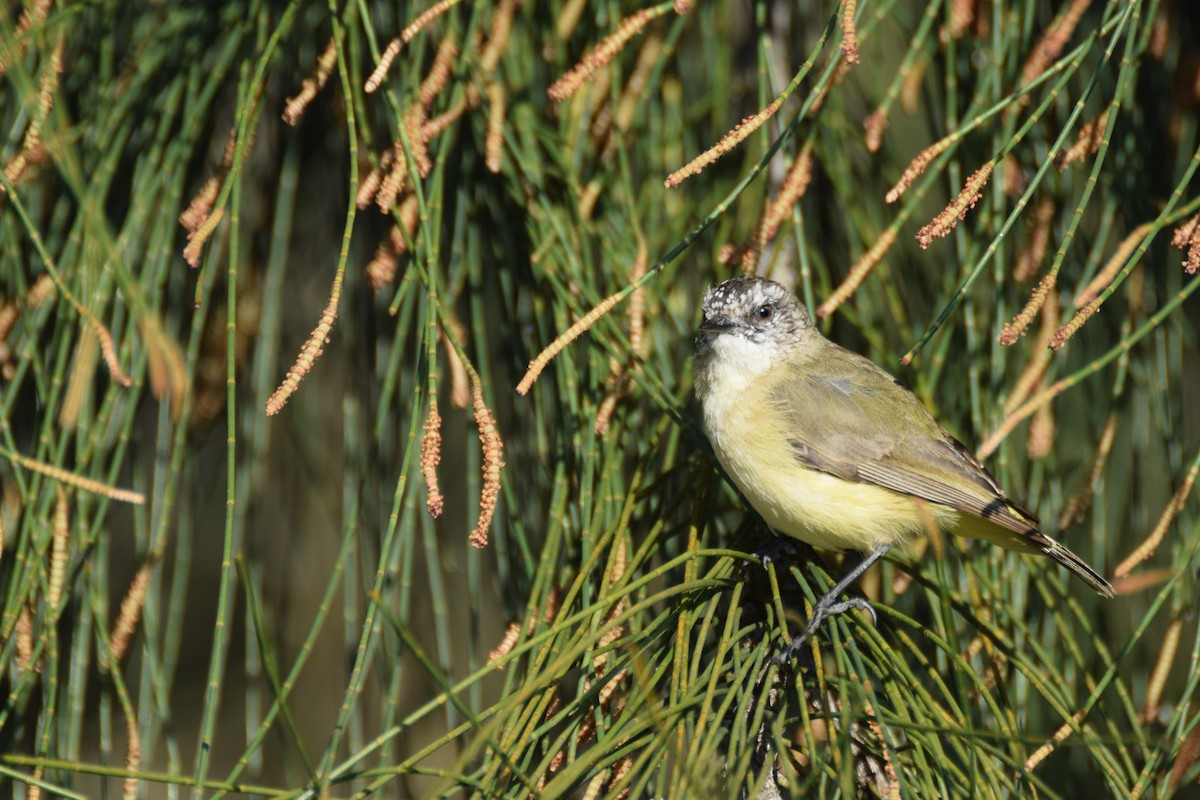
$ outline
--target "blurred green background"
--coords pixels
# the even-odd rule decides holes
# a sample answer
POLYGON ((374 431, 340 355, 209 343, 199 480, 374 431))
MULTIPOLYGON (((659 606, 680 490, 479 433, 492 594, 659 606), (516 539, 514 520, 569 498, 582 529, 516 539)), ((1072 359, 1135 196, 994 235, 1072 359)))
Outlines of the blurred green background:
POLYGON ((1103 0, 614 3, 566 2, 131 4, 104 1, 0 3, 0 157, 0 501, 0 786, 7 796, 741 797, 1165 797, 1195 793, 1200 767, 1195 556, 1200 532, 1191 486, 1200 464, 1195 276, 1200 234, 1186 225, 1200 210, 1200 31, 1187 1, 1103 0), (759 674, 843 566, 839 554, 804 551, 767 569, 745 560, 768 536, 710 460, 691 394, 691 341, 704 288, 747 268, 794 286, 832 338, 895 372, 1054 534, 1116 583, 1119 597, 1106 602, 1047 561, 940 538, 891 557, 861 582, 880 619, 849 615, 825 627, 791 674, 759 674), (612 308, 558 354, 524 396, 514 391, 531 359, 604 299, 612 308), (988 164, 992 176, 960 201, 963 220, 923 250, 914 237, 988 164), (702 171, 670 189, 663 181, 750 118, 762 124, 702 171), (299 354, 305 376, 278 414, 264 411, 299 354), (942 145, 895 203, 884 198, 921 152, 942 145), (595 69, 560 102, 546 90, 581 62, 595 69), (1058 350, 1054 336, 1097 292, 1102 303, 1058 350), (403 43, 373 92, 367 81, 395 37, 403 43), (1007 345, 997 337, 1026 308, 1027 332, 1007 345), (431 470, 445 499, 440 517, 426 508, 431 470), (437 13, 410 36, 401 33, 431 7, 437 13))

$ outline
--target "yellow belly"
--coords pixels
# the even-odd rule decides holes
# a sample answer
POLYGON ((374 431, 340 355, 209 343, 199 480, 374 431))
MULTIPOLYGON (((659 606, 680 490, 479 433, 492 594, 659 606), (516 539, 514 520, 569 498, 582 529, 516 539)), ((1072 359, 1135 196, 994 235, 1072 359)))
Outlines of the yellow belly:
POLYGON ((750 409, 765 409, 743 393, 735 402, 721 403, 719 398, 706 397, 703 406, 704 424, 719 462, 752 506, 774 530, 823 549, 854 549, 866 552, 885 544, 902 545, 927 528, 929 515, 942 530, 953 531, 961 525, 963 514, 946 506, 925 502, 923 514, 916 499, 873 485, 853 482, 801 466, 787 441, 787 431, 773 430, 761 414, 751 413, 750 409))

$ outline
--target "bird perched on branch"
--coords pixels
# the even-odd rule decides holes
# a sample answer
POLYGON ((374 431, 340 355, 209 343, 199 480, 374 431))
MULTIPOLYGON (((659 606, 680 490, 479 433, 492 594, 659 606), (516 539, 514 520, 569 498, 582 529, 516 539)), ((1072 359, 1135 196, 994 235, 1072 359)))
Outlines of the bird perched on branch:
POLYGON ((707 290, 703 303, 703 321, 696 339, 696 391, 702 410, 702 422, 719 462, 753 508, 776 532, 824 549, 853 549, 868 555, 819 601, 805 631, 794 639, 779 659, 786 662, 827 617, 852 608, 872 609, 863 599, 837 600, 843 591, 894 546, 905 544, 932 523, 941 530, 1022 552, 1045 554, 1078 576, 1106 598, 1114 596, 1111 585, 1078 556, 1040 531, 1037 518, 1007 498, 995 479, 963 445, 945 431, 915 396, 869 360, 826 339, 814 325, 806 308, 783 285, 757 277, 736 277, 707 290))

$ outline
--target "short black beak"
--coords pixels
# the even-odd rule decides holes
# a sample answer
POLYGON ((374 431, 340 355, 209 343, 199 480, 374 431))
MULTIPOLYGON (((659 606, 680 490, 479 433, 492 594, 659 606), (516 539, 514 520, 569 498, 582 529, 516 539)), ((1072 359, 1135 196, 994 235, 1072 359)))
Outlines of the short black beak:
POLYGON ((699 328, 700 332, 715 333, 721 333, 730 329, 733 327, 733 320, 724 315, 705 316, 699 328))

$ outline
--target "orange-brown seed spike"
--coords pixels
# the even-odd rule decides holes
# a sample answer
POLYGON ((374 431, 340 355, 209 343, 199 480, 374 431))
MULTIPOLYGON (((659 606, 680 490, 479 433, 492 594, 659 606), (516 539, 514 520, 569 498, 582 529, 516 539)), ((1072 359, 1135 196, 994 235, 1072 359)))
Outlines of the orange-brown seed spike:
POLYGON ((1084 157, 1097 151, 1101 145, 1108 121, 1108 111, 1106 111, 1081 126, 1075 143, 1063 153, 1056 161, 1056 165, 1060 171, 1076 161, 1082 161, 1084 157))
POLYGON ((1036 273, 1045 255, 1049 243, 1051 226, 1055 213, 1055 204, 1051 198, 1043 197, 1035 208, 1029 234, 1026 245, 1018 255, 1013 271, 1013 276, 1016 281, 1023 283, 1029 281, 1036 273))
POLYGON ((69 510, 66 492, 59 485, 56 489, 56 498, 46 601, 48 612, 52 620, 58 619, 69 550, 69 510))
POLYGON ((1049 298, 1057 299, 1057 294, 1054 290, 1057 276, 1053 271, 1044 276, 1032 293, 1030 299, 1022 310, 1011 322, 1006 324, 998 336, 999 343, 1004 346, 1011 346, 1017 342, 1049 298))
MULTIPOLYGON (((1069 40, 1084 12, 1090 4, 1091 0, 1072 0, 1070 5, 1048 27, 1028 57, 1023 68, 1020 82, 1022 86, 1027 85, 1043 74, 1060 53, 1069 40)), ((1023 104, 1029 103, 1029 95, 1023 95, 1023 104)))
POLYGON ((491 82, 486 89, 489 103, 485 147, 487 169, 494 173, 500 173, 503 155, 503 129, 505 117, 505 93, 502 85, 498 82, 491 82))
POLYGON ((57 481, 81 490, 101 495, 111 499, 138 505, 144 504, 145 498, 141 492, 114 488, 89 478, 68 471, 54 465, 43 463, 16 453, 9 452, 4 454, 9 459, 20 466, 38 473, 57 481))
POLYGON ((926 249, 931 245, 934 238, 943 238, 949 234, 982 197, 982 190, 990 177, 995 164, 994 159, 985 164, 968 178, 958 196, 928 224, 919 231, 916 238, 922 249, 926 249))
POLYGON ((586 331, 621 299, 623 293, 616 293, 604 299, 549 345, 531 362, 525 375, 519 383, 516 390, 522 396, 526 394, 541 373, 553 358, 586 331))
POLYGON ((431 21, 455 5, 462 0, 440 0, 420 15, 409 25, 402 32, 400 36, 390 42, 382 55, 379 63, 366 82, 364 90, 369 94, 377 90, 381 84, 391 64, 399 53, 403 46, 413 39, 431 21))
POLYGON ((183 253, 184 258, 190 266, 194 268, 198 267, 202 248, 206 241, 222 220, 224 212, 224 208, 218 208, 207 217, 204 222, 188 235, 188 243, 183 253))
POLYGON ((1152 556, 1164 540, 1172 523, 1185 506, 1195 484, 1200 467, 1200 461, 1197 461, 1186 475, 1182 483, 1164 508, 1157 523, 1147 538, 1117 566, 1113 573, 1115 578, 1123 578, 1130 574, 1134 568, 1152 556))
POLYGON ((1143 223, 1135 228, 1117 247, 1106 263, 1084 289, 1079 293, 1074 302, 1075 308, 1081 308, 1092 302, 1112 281, 1122 270, 1143 238, 1153 228, 1153 223, 1143 223))
POLYGON ((139 772, 142 760, 142 750, 137 718, 133 713, 126 715, 127 733, 127 744, 125 764, 125 771, 130 774, 123 782, 122 800, 135 800, 138 796, 138 789, 139 779, 133 776, 139 772))
POLYGON ((869 250, 852 266, 845 279, 821 305, 817 311, 818 317, 824 318, 828 316, 849 299, 874 268, 880 262, 897 239, 898 231, 896 227, 889 227, 879 237, 869 250))
POLYGON ((841 52, 846 62, 850 64, 857 64, 860 59, 857 42, 855 18, 857 7, 857 0, 843 0, 843 8, 841 18, 841 25, 843 33, 843 40, 841 46, 841 52))
POLYGON ((591 75, 614 58, 634 36, 641 32, 650 21, 664 14, 672 8, 669 3, 641 10, 622 20, 615 31, 604 39, 573 68, 547 90, 548 97, 555 102, 561 102, 575 93, 591 75))
POLYGON ((1049 344, 1050 350, 1059 351, 1065 344, 1098 310, 1101 304, 1100 298, 1096 298, 1077 311, 1069 322, 1057 330, 1049 344))
POLYGON ((882 142, 882 135, 888 124, 888 109, 884 106, 880 106, 863 122, 865 138, 865 142, 868 152, 875 153, 880 149, 882 142))
POLYGON ((516 8, 517 0, 500 0, 492 16, 488 40, 480 60, 480 65, 484 74, 489 74, 494 71, 509 41, 516 8))
POLYGON ((762 230, 765 240, 770 241, 774 239, 783 223, 790 217, 792 208, 805 194, 811 182, 813 162, 812 156, 813 140, 809 139, 801 148, 784 179, 776 196, 769 205, 764 215, 762 230))
POLYGON ((745 119, 725 136, 715 145, 669 176, 664 183, 666 188, 675 188, 688 178, 698 174, 707 166, 712 164, 747 138, 771 118, 783 104, 785 98, 781 95, 763 110, 745 119))
POLYGON ((1025 772, 1030 773, 1064 741, 1071 734, 1073 730, 1081 724, 1086 715, 1085 711, 1081 710, 1073 715, 1071 721, 1061 726, 1051 739, 1040 747, 1029 757, 1024 766, 1025 772))
POLYGON ((946 137, 921 151, 913 160, 900 179, 887 193, 885 200, 888 204, 894 203, 911 185, 914 180, 922 174, 931 162, 947 149, 953 142, 953 137, 946 137))
POLYGON ((441 421, 435 397, 431 397, 427 417, 423 427, 424 433, 421 446, 420 468, 427 487, 427 508, 430 515, 435 518, 440 517, 443 511, 444 501, 439 487, 436 469, 441 459, 441 421))
POLYGON ((145 602, 153 565, 148 563, 139 568, 121 602, 116 620, 110 638, 110 648, 114 662, 119 663, 125 654, 136 631, 145 602))
POLYGON ((480 549, 488 544, 488 533, 493 520, 499 496, 501 471, 503 467, 503 443, 496 426, 495 420, 485 401, 479 377, 473 370, 469 373, 472 380, 472 394, 474 413, 483 452, 482 464, 483 480, 480 503, 480 512, 478 521, 470 536, 470 541, 473 547, 480 549))
POLYGON ((271 417, 281 410, 322 353, 330 332, 337 318, 343 278, 343 274, 339 272, 333 283, 329 300, 316 327, 302 348, 295 362, 288 372, 284 380, 266 403, 266 414, 271 417))
POLYGON ((419 88, 419 96, 421 104, 428 108, 444 88, 448 82, 452 65, 459 52, 456 37, 452 31, 443 37, 429 71, 419 88))
POLYGON ((337 44, 335 39, 331 38, 323 52, 318 58, 313 74, 303 80, 300 92, 287 101, 282 117, 285 122, 289 125, 295 126, 306 109, 311 102, 326 84, 337 59, 337 44))

